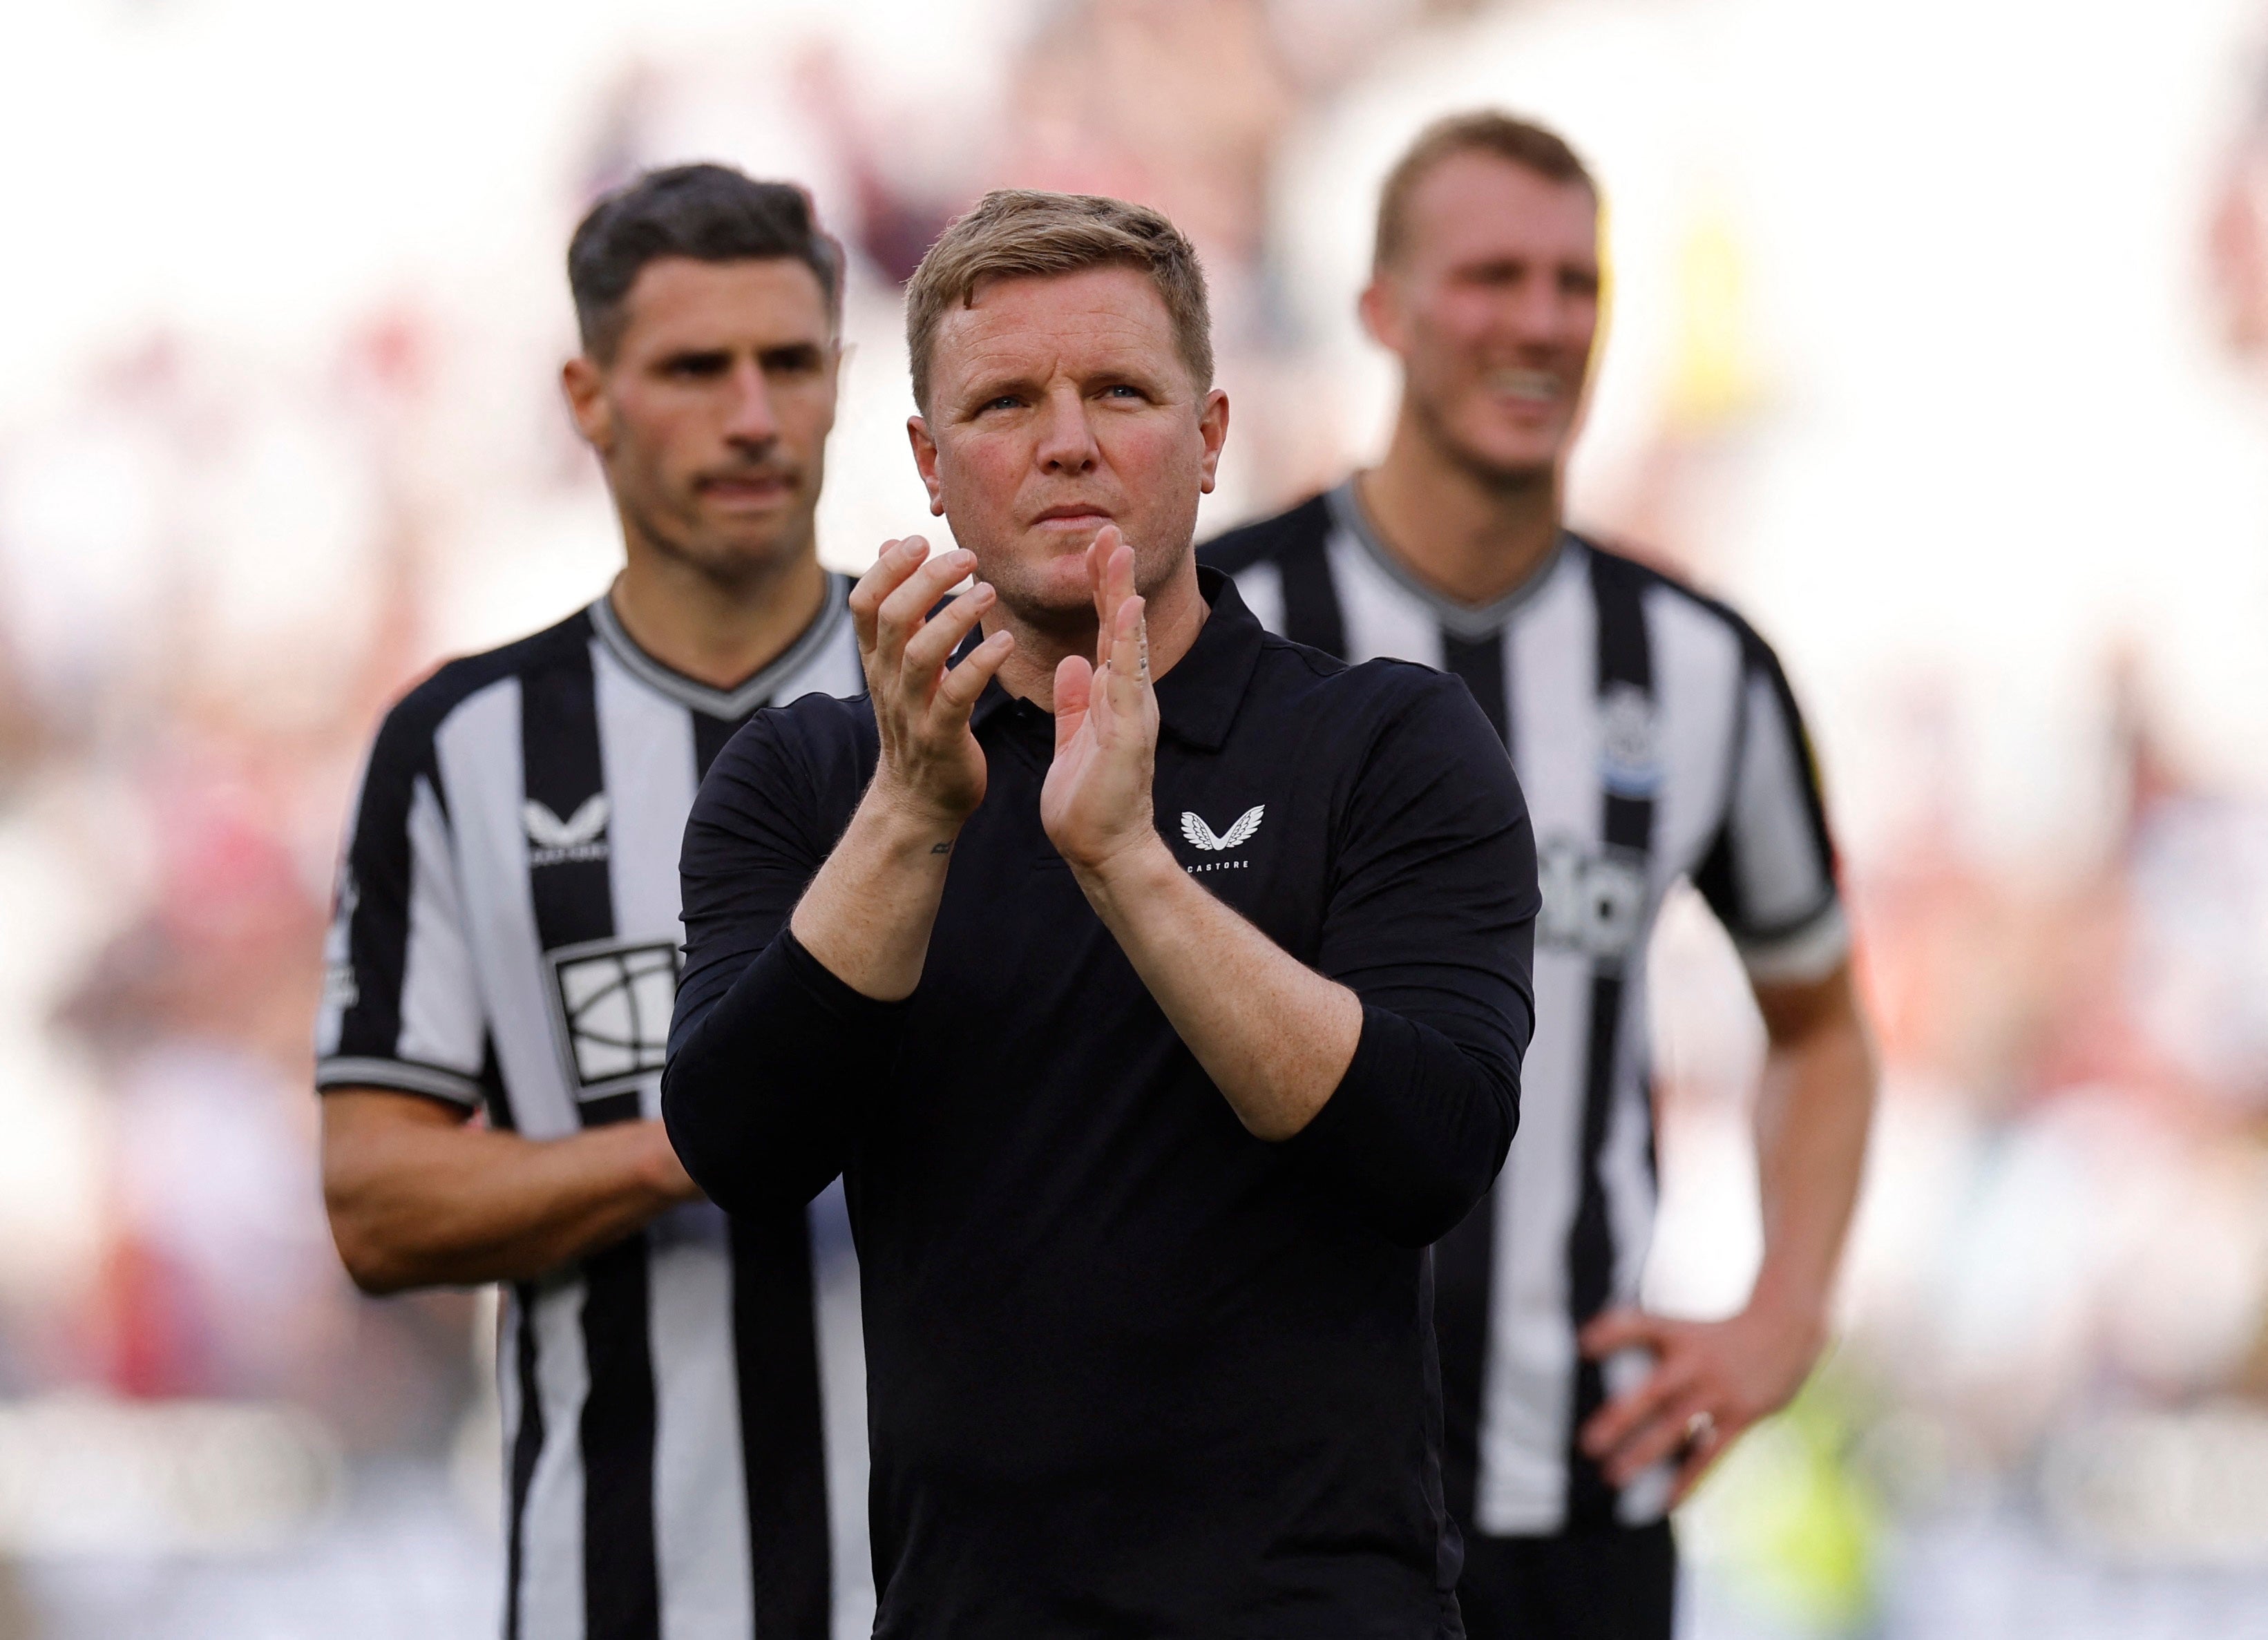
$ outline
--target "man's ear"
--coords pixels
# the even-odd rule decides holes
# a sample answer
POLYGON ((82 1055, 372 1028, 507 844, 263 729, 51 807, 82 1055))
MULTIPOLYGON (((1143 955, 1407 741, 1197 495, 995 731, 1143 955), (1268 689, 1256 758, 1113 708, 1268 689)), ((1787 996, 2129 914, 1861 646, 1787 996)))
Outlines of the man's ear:
POLYGON ((929 497, 932 513, 935 516, 944 516, 946 509, 942 497, 942 486, 938 469, 938 448, 923 416, 916 415, 908 418, 907 430, 914 458, 929 497))
POLYGON ((1218 467, 1228 429, 1229 402, 1225 391, 1214 387, 1207 394, 1199 416, 1199 430, 1204 446, 1201 466, 1201 494, 1210 494, 1214 490, 1218 467))
POLYGON ((1406 338, 1397 300, 1388 274, 1383 269, 1375 271, 1358 298, 1358 313, 1366 333, 1381 346, 1398 355, 1403 351, 1406 338))
POLYGON ((580 437, 602 458, 611 454, 614 440, 611 410, 604 392, 604 376, 600 367, 585 355, 578 355, 563 364, 561 379, 563 393, 580 437))

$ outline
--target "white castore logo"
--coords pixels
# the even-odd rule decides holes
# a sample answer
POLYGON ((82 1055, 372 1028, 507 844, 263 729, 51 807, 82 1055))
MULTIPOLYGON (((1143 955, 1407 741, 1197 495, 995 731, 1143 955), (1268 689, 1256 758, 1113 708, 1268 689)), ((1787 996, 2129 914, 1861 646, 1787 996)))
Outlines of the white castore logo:
POLYGON ((1229 826, 1224 834, 1216 835, 1204 820, 1193 812, 1184 811, 1181 817, 1182 830, 1186 840, 1196 848, 1209 852, 1228 850, 1238 847, 1249 839, 1259 828, 1264 812, 1264 805, 1252 806, 1229 826))
POLYGON ((531 799, 523 804, 523 820, 531 848, 530 864, 541 865, 569 861, 604 859, 608 852, 602 837, 611 813, 606 793, 593 794, 570 818, 563 821, 544 805, 531 799))

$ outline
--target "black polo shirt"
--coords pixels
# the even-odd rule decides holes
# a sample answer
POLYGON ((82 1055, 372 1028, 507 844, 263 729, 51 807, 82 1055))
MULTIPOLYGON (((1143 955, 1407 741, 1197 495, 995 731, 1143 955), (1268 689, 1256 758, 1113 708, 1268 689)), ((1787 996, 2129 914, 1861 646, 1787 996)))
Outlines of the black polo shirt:
POLYGON ((1404 662, 1344 663, 1264 633, 1222 577, 1203 572, 1211 614, 1189 654, 1158 682, 1157 827, 1188 871, 1288 951, 1362 997, 1364 1026, 1350 1070, 1309 1127, 1281 1144, 1253 1138, 1175 1033, 1041 828, 1039 791, 1053 755, 1050 716, 992 686, 972 719, 989 765, 988 794, 957 842, 919 988, 897 1004, 862 997, 820 966, 784 928, 793 904, 847 824, 878 759, 870 702, 813 696, 756 717, 718 758, 696 798, 681 860, 688 944, 663 1098, 671 1136, 692 1175, 727 1210, 756 1211, 807 1197, 844 1173, 864 1283, 880 1636, 1428 1636, 1461 1634, 1452 1596, 1462 1554, 1439 1488, 1440 1404, 1426 1245, 1458 1221, 1495 1178, 1516 1122, 1519 1061, 1531 1033, 1535 863, 1525 805, 1492 728, 1459 681, 1404 662))

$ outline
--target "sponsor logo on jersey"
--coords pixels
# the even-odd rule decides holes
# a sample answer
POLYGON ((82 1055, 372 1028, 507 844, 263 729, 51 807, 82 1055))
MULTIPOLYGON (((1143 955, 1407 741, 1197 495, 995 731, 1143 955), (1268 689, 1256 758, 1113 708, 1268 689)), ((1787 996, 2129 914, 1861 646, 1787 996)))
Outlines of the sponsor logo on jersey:
POLYGON ((542 803, 531 799, 524 802, 522 816, 530 847, 529 862, 531 868, 563 863, 606 860, 609 850, 604 834, 611 813, 607 794, 600 792, 590 797, 564 821, 542 803))
POLYGON ((1607 791, 1616 796, 1637 798, 1654 796, 1661 783, 1656 716, 1653 702, 1646 691, 1628 683, 1613 685, 1602 693, 1598 704, 1601 781, 1607 791))
MULTIPOLYGON (((1181 815, 1181 828, 1185 840, 1203 853, 1216 853, 1236 849, 1251 838, 1260 827, 1264 813, 1264 805, 1256 805, 1243 813, 1221 833, 1218 834, 1196 813, 1185 810, 1181 815)), ((1248 861, 1241 859, 1233 861, 1208 861, 1183 868, 1191 874, 1248 868, 1248 861)))
POLYGON ((1535 934, 1538 945, 1574 952, 1602 962, 1619 963, 1631 953, 1645 926, 1648 895, 1643 858, 1633 850, 1595 847, 1564 835, 1548 840, 1539 853, 1538 872, 1543 903, 1535 934))
POLYGON ((630 1086, 663 1068, 678 974, 680 950, 674 942, 606 940, 560 948, 546 953, 555 1025, 571 1084, 580 1096, 604 1094, 630 1086))

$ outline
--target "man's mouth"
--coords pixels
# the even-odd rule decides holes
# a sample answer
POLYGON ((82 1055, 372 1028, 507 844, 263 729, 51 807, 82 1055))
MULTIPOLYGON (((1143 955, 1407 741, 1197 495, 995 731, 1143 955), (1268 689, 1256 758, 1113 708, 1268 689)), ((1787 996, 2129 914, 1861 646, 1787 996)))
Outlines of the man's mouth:
POLYGON ((1557 375, 1547 371, 1519 367, 1505 367, 1486 371, 1482 383, 1488 392, 1528 405, 1547 406, 1559 403, 1566 396, 1566 386, 1557 375))
POLYGON ((708 474, 696 481, 696 489, 705 497, 729 504, 769 504, 791 495, 796 486, 792 475, 779 471, 708 474))
POLYGON ((1064 504, 1042 511, 1033 520, 1034 526, 1064 533, 1093 532, 1114 521, 1108 512, 1087 504, 1064 504))

